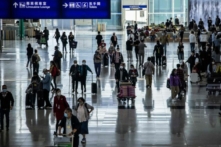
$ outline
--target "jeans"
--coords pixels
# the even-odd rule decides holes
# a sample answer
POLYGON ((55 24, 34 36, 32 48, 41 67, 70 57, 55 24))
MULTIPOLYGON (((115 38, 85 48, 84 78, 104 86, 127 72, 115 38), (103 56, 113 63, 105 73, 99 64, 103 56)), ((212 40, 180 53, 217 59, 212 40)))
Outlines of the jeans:
POLYGON ((64 53, 64 49, 66 53, 67 51, 67 44, 63 44, 62 50, 64 53))
POLYGON ((184 54, 182 53, 178 53, 178 58, 179 62, 180 60, 184 60, 184 54))
POLYGON ((146 83, 147 86, 151 86, 152 84, 152 75, 145 75, 146 83))
POLYGON ((78 82, 79 82, 77 78, 73 78, 72 76, 72 88, 73 92, 75 89, 77 92, 78 86, 78 82))
POLYGON ((163 56, 156 56, 156 62, 158 66, 161 66, 162 60, 161 61, 162 57, 163 56))
POLYGON ((30 61, 30 68, 31 66, 31 56, 27 56, 28 62, 27 60, 27 65, 26 66, 28 67, 30 61))
POLYGON ((45 89, 43 89, 43 97, 46 104, 45 106, 48 107, 52 107, 52 106, 49 100, 49 91, 45 89))
POLYGON ((167 48, 167 44, 162 44, 164 51, 166 57, 167 48))
POLYGON ((143 65, 144 61, 144 53, 139 53, 139 61, 140 65, 143 65))
POLYGON ((59 43, 59 38, 55 38, 56 40, 57 46, 59 43))
POLYGON ((86 92, 86 76, 82 76, 84 77, 81 77, 81 89, 83 92, 83 87, 86 92))
POLYGON ((127 50, 127 56, 128 60, 132 60, 133 58, 132 54, 132 50, 127 50))
POLYGON ((191 52, 192 51, 196 50, 195 49, 195 43, 190 43, 191 52))
POLYGON ((37 72, 38 75, 39 71, 39 63, 33 63, 33 73, 36 72, 37 72))
POLYGON ((101 63, 94 63, 96 75, 98 78, 100 76, 101 68, 101 63))
POLYGON ((57 89, 56 78, 56 76, 52 77, 54 85, 53 85, 51 81, 52 90, 53 89, 57 89))
POLYGON ((151 35, 150 38, 151 41, 155 41, 155 35, 151 35))
POLYGON ((115 70, 118 70, 120 66, 120 63, 115 63, 115 70))
POLYGON ((8 130, 9 126, 9 114, 10 110, 8 109, 2 109, 1 112, 1 130, 5 129, 4 128, 4 115, 6 118, 6 127, 8 130))

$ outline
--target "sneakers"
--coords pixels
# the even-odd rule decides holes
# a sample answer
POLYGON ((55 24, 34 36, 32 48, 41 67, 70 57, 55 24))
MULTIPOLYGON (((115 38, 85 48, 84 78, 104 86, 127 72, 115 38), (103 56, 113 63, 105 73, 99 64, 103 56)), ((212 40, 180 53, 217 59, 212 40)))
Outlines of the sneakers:
POLYGON ((82 143, 86 143, 86 138, 83 138, 81 142, 82 143))

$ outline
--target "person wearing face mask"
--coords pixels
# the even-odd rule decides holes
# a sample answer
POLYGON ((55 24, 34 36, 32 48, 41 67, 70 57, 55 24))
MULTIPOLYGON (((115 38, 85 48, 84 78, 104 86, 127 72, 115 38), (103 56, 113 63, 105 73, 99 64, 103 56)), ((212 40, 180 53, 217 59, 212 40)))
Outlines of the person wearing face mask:
POLYGON ((124 60, 122 53, 120 51, 119 46, 114 54, 113 53, 112 64, 116 65, 115 66, 115 69, 118 70, 120 66, 121 63, 125 61, 124 60))
POLYGON ((63 134, 67 134, 69 138, 70 137, 73 135, 74 135, 74 138, 72 147, 79 147, 79 138, 80 124, 77 117, 72 114, 72 110, 69 108, 68 107, 65 111, 63 119, 61 121, 58 126, 59 126, 58 129, 58 135, 61 135, 61 130, 63 127, 63 134))
POLYGON ((54 115, 56 118, 56 131, 54 133, 55 136, 57 134, 58 126, 59 123, 62 119, 64 115, 65 109, 69 108, 69 104, 68 104, 65 96, 61 95, 61 91, 60 89, 56 89, 56 97, 55 95, 54 100, 53 109, 54 115))
POLYGON ((132 63, 133 59, 132 51, 133 49, 133 41, 131 37, 128 41, 127 39, 126 46, 127 54, 128 62, 131 61, 132 63))
POLYGON ((76 108, 75 109, 77 113, 77 117, 80 123, 80 130, 79 135, 80 133, 83 137, 82 141, 80 142, 82 143, 86 143, 86 134, 88 134, 89 133, 88 128, 88 121, 91 113, 94 109, 94 107, 86 103, 84 98, 80 97, 78 100, 78 104, 76 108))
POLYGON ((6 118, 6 129, 8 132, 9 128, 9 117, 10 109, 11 111, 14 105, 14 99, 12 93, 7 90, 7 86, 5 85, 3 85, 2 88, 2 92, 0 94, 0 113, 1 127, 1 131, 5 130, 4 129, 4 115, 6 118))
POLYGON ((60 71, 54 61, 51 61, 50 64, 50 69, 49 70, 51 74, 53 80, 54 86, 51 81, 51 84, 52 88, 52 92, 54 92, 54 91, 57 87, 56 81, 56 77, 59 76, 60 71))
POLYGON ((50 85, 51 83, 51 76, 48 70, 46 69, 44 69, 43 72, 45 76, 42 81, 43 85, 43 95, 44 101, 46 105, 44 106, 45 110, 47 108, 51 108, 52 106, 49 100, 50 85))
POLYGON ((116 85, 119 93, 120 91, 120 82, 123 82, 128 81, 129 77, 128 79, 128 73, 126 69, 123 67, 125 67, 124 63, 121 63, 120 68, 116 70, 115 75, 116 85))
POLYGON ((70 70, 69 75, 72 76, 72 93, 76 92, 77 95, 78 91, 77 93, 78 86, 78 82, 80 81, 80 75, 81 77, 80 72, 80 67, 77 63, 77 60, 74 60, 74 64, 71 66, 70 70))
POLYGON ((92 75, 93 73, 89 66, 87 65, 86 64, 86 60, 84 60, 83 59, 82 64, 80 68, 81 82, 81 89, 83 94, 83 88, 85 93, 86 91, 86 83, 87 75, 87 71, 90 71, 92 75))
POLYGON ((111 36, 111 41, 114 46, 115 48, 118 42, 118 39, 116 35, 115 34, 114 32, 112 38, 111 36))
POLYGON ((167 44, 169 44, 168 34, 167 36, 166 32, 165 30, 162 34, 162 36, 161 36, 159 41, 160 41, 162 46, 163 46, 164 50, 164 54, 166 57, 167 48, 167 44))
POLYGON ((129 72, 129 78, 132 83, 132 86, 136 86, 137 79, 138 75, 138 73, 137 69, 135 69, 133 64, 131 64, 129 72))
POLYGON ((171 74, 170 77, 170 82, 171 94, 171 98, 173 101, 177 101, 178 99, 176 97, 178 94, 180 90, 179 88, 181 84, 179 76, 177 74, 177 70, 175 69, 173 69, 171 74))
POLYGON ((99 78, 101 69, 102 56, 101 55, 99 52, 100 51, 96 51, 94 55, 93 61, 94 59, 94 64, 97 80, 99 78))

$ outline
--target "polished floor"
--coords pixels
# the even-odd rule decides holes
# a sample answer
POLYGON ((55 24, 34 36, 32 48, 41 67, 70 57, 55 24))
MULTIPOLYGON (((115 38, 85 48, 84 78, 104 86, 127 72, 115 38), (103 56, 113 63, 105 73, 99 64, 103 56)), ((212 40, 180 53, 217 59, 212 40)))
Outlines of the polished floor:
MULTIPOLYGON (((171 42, 167 49, 168 66, 164 68, 162 67, 157 68, 154 77, 152 89, 146 89, 144 79, 140 74, 136 88, 136 93, 137 97, 134 104, 122 104, 117 101, 115 89, 114 68, 102 68, 101 79, 97 81, 99 87, 97 95, 93 95, 90 93, 92 78, 92 74, 88 74, 87 85, 88 92, 83 95, 79 94, 73 96, 70 92, 70 84, 69 69, 74 60, 81 62, 84 58, 94 72, 93 59, 92 55, 96 49, 95 32, 89 32, 77 30, 76 35, 76 39, 79 43, 76 52, 73 54, 67 53, 62 60, 62 75, 58 80, 58 87, 62 89, 62 94, 66 96, 70 105, 76 105, 76 97, 83 96, 89 104, 93 105, 95 109, 91 116, 89 123, 89 130, 90 134, 87 137, 87 143, 79 146, 86 147, 221 147, 221 120, 218 115, 221 96, 216 95, 214 96, 208 96, 203 83, 200 84, 203 86, 188 84, 188 91, 186 97, 181 101, 176 103, 172 103, 167 100, 170 98, 170 90, 166 88, 166 81, 170 74, 171 70, 175 67, 178 62, 176 51, 177 43, 171 42)), ((4 48, 0 56, 0 85, 4 84, 8 85, 8 89, 13 93, 15 100, 15 106, 10 115, 10 131, 0 133, 0 147, 36 147, 53 146, 53 134, 55 126, 55 119, 51 110, 25 110, 25 91, 29 83, 32 75, 32 71, 26 68, 27 57, 26 56, 26 47, 29 42, 38 50, 41 58, 40 67, 40 72, 44 68, 49 68, 49 62, 53 57, 55 41, 52 37, 54 31, 50 31, 51 35, 48 48, 39 48, 35 40, 11 41, 4 41, 4 48)), ((116 32, 122 52, 126 61, 125 40, 124 32, 116 32)), ((146 56, 152 56, 153 47, 155 43, 147 43, 146 56)), ((102 33, 106 42, 108 46, 112 32, 102 33)), ((188 43, 185 43, 185 60, 190 54, 190 48, 188 43)), ((135 59, 133 64, 137 65, 135 59)), ((52 94, 50 99, 53 100, 52 94)), ((94 75, 93 80, 96 80, 94 75)), ((127 66, 130 65, 126 62, 127 66)))

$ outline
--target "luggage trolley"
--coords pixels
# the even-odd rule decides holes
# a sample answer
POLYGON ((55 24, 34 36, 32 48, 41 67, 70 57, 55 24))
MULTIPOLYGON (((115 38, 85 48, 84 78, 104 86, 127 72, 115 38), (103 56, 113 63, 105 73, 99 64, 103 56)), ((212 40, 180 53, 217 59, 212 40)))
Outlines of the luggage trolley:
POLYGON ((129 100, 133 101, 132 102, 133 104, 136 97, 135 92, 135 87, 131 85, 133 84, 130 82, 121 82, 119 83, 120 85, 120 92, 117 96, 119 101, 123 101, 125 104, 126 99, 129 104, 129 100))
POLYGON ((54 147, 73 147, 72 144, 73 146, 74 139, 74 135, 72 135, 70 139, 70 137, 64 137, 69 135, 65 134, 62 134, 61 136, 56 136, 55 134, 54 139, 54 147))

